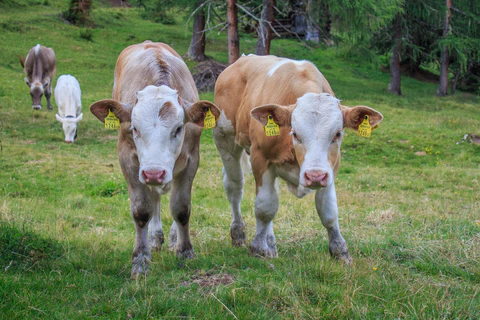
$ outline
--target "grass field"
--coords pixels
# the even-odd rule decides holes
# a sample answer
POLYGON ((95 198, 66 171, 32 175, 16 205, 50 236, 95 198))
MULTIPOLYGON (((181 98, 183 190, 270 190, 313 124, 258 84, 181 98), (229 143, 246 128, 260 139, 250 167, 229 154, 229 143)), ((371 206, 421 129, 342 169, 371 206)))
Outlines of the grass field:
MULTIPOLYGON (((167 43, 184 55, 190 41, 190 31, 180 19, 177 25, 166 26, 142 20, 135 9, 112 9, 96 3, 92 16, 97 28, 87 29, 64 24, 58 13, 66 9, 67 1, 54 0, 29 2, 17 0, 13 7, 0 2, 0 167, 0 319, 82 319, 97 318, 128 319, 374 319, 480 319, 480 146, 460 141, 465 133, 480 133, 480 101, 478 96, 461 92, 444 98, 435 97, 436 85, 402 78, 403 97, 393 96, 386 91, 390 76, 358 58, 346 58, 342 49, 306 48, 294 40, 274 40, 271 54, 312 61, 323 72, 338 97, 347 105, 366 104, 382 112, 385 119, 370 139, 358 137, 353 131, 348 131, 342 147, 342 164, 336 182, 342 232, 354 261, 350 267, 330 259, 326 233, 315 211, 313 194, 299 200, 289 194, 284 183, 280 183, 280 209, 274 221, 279 259, 261 259, 248 256, 248 249, 231 247, 229 233, 230 215, 228 202, 223 191, 220 160, 213 142, 211 130, 202 134, 200 167, 194 182, 191 233, 197 259, 179 260, 168 249, 154 254, 150 274, 135 281, 129 280, 134 239, 134 225, 130 215, 127 189, 117 161, 115 131, 106 131, 88 109, 92 102, 110 97, 116 58, 124 47, 148 39, 167 43), (63 132, 52 111, 34 111, 18 58, 38 43, 54 48, 57 56, 57 75, 72 74, 79 80, 82 89, 83 117, 75 144, 63 144, 63 132)), ((251 174, 247 180, 242 208, 247 228, 247 242, 253 239, 255 224, 253 211, 254 184, 251 174)), ((226 63, 226 35, 212 32, 207 43, 207 55, 226 63)), ((168 232, 171 222, 167 196, 162 199, 164 231, 168 232)), ((253 53, 256 39, 241 35, 241 52, 253 53)), ((213 92, 201 96, 213 102, 213 92)))

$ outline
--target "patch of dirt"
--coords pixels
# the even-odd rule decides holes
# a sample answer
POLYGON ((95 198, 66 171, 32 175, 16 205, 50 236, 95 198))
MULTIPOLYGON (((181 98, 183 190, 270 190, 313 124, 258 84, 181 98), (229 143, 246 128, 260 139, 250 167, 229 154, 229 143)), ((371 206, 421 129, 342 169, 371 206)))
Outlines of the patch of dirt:
POLYGON ((192 68, 191 73, 192 71, 193 78, 197 87, 200 92, 206 92, 213 91, 215 86, 216 81, 219 75, 228 65, 223 64, 212 59, 210 59, 200 63, 196 66, 192 68))
POLYGON ((202 287, 215 287, 219 285, 228 285, 234 282, 235 280, 234 276, 229 274, 214 274, 202 272, 197 272, 197 274, 193 275, 190 280, 184 281, 181 284, 181 286, 189 286, 196 283, 202 287))

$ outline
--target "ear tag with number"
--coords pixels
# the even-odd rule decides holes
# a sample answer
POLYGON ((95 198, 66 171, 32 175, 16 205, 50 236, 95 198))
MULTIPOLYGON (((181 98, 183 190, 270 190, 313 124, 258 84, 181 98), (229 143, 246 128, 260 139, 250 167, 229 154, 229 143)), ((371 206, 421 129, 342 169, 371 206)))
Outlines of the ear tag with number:
POLYGON ((365 114, 363 122, 359 125, 358 130, 358 135, 364 137, 369 138, 371 135, 372 128, 369 121, 369 116, 365 114))
POLYGON ((120 121, 110 109, 109 108, 109 112, 107 116, 104 121, 105 129, 110 129, 117 130, 120 126, 120 121))
POLYGON ((211 129, 209 128, 214 128, 216 124, 215 116, 212 113, 209 107, 207 110, 205 114, 204 123, 204 130, 211 129))
POLYGON ((268 136, 276 136, 280 135, 280 129, 278 124, 276 124, 274 120, 272 115, 270 115, 269 114, 267 123, 264 128, 267 137, 268 136))

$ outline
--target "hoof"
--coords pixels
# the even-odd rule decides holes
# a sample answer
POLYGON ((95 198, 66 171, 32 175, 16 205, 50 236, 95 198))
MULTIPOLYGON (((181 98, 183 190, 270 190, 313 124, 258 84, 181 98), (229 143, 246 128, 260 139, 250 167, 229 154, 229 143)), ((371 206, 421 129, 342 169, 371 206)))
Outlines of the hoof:
POLYGON ((232 245, 234 246, 241 247, 245 247, 246 245, 246 239, 245 226, 242 222, 241 224, 232 224, 230 228, 230 233, 232 241, 232 245))
POLYGON ((156 232, 156 233, 149 236, 149 245, 151 249, 158 251, 160 251, 163 243, 164 243, 165 240, 164 235, 162 230, 156 232))
POLYGON ((342 241, 338 242, 331 242, 329 246, 329 252, 331 256, 335 259, 339 260, 348 265, 352 263, 352 259, 348 252, 348 248, 346 243, 345 241, 342 241))
POLYGON ((147 275, 149 271, 151 259, 152 258, 144 254, 139 254, 139 255, 133 258, 132 261, 132 266, 131 279, 136 279, 141 275, 147 275))

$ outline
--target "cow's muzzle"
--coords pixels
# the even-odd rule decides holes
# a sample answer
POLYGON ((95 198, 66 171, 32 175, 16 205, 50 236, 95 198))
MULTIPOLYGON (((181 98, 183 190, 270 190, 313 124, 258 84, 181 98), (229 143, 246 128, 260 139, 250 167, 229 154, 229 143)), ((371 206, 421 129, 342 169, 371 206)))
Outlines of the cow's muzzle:
POLYGON ((42 106, 40 105, 32 105, 32 108, 35 110, 41 110, 42 108, 42 106))
POLYGON ((162 185, 166 174, 166 170, 153 170, 145 171, 146 170, 142 171, 142 176, 145 181, 146 184, 151 185, 162 185))
POLYGON ((304 175, 305 182, 305 186, 309 188, 317 188, 326 187, 328 182, 328 173, 324 171, 314 170, 310 170, 312 171, 306 171, 304 175))

